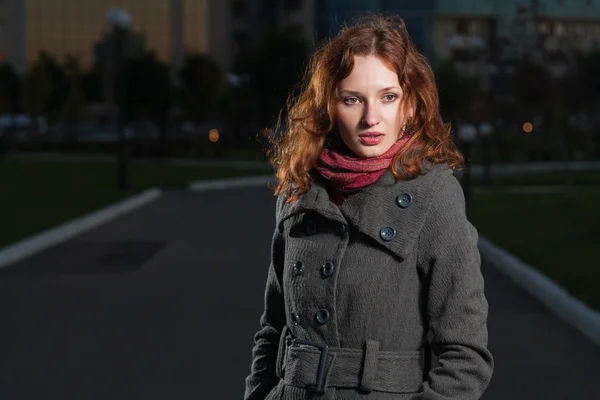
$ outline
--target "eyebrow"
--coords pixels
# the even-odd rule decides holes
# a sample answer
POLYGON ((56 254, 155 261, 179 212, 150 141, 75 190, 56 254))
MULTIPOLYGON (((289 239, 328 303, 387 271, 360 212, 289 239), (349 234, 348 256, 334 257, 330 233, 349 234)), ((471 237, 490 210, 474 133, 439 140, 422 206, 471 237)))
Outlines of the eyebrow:
MULTIPOLYGON (((354 95, 361 95, 361 93, 357 91, 349 90, 339 90, 339 93, 346 93, 354 95)), ((378 91, 379 92, 389 91, 393 89, 400 90, 400 91, 403 90, 399 87, 395 86, 391 86, 389 87, 383 88, 378 91)))

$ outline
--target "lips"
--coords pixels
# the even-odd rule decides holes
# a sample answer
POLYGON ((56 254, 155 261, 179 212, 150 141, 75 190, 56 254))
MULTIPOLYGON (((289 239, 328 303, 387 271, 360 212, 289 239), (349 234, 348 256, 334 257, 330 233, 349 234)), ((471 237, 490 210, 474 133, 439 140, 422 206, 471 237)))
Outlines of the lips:
POLYGON ((369 146, 373 146, 378 144, 383 140, 384 136, 382 133, 378 132, 371 132, 373 133, 369 133, 361 134, 359 136, 359 140, 365 145, 369 146))

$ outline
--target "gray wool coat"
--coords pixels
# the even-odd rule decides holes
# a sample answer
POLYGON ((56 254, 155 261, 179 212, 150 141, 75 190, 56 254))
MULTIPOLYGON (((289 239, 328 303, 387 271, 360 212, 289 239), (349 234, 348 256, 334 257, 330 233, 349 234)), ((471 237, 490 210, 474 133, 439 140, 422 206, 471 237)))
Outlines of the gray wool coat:
POLYGON ((375 183, 361 190, 338 207, 329 200, 326 183, 316 175, 310 190, 294 203, 286 204, 282 196, 277 200, 276 227, 272 240, 272 257, 266 282, 264 312, 259 320, 261 328, 254 336, 251 371, 245 382, 245 400, 358 399, 381 400, 417 399, 422 400, 460 400, 479 399, 491 380, 494 361, 488 349, 487 315, 488 309, 477 246, 478 233, 466 218, 463 190, 446 164, 434 166, 425 174, 408 181, 399 181, 388 171, 375 183))

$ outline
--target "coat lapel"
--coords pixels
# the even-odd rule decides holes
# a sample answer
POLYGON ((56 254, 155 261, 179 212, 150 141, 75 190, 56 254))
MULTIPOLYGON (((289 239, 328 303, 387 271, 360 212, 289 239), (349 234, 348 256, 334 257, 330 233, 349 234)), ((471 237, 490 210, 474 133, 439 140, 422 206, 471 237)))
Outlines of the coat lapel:
POLYGON ((402 181, 397 181, 391 171, 386 171, 378 181, 355 194, 338 207, 330 201, 326 184, 322 178, 315 177, 311 189, 302 196, 297 202, 284 205, 279 223, 292 216, 309 211, 315 211, 330 219, 342 222, 347 221, 358 230, 389 250, 402 259, 406 258, 415 244, 432 202, 433 190, 441 178, 453 172, 444 165, 437 165, 426 173, 410 180, 402 181))
POLYGON ((344 217, 337 206, 330 201, 329 195, 327 189, 327 184, 321 176, 315 173, 312 180, 311 188, 301 196, 299 200, 290 204, 284 204, 280 213, 279 222, 280 223, 292 216, 310 211, 319 213, 328 218, 341 222, 345 222, 344 217))
POLYGON ((391 172, 387 171, 378 182, 359 193, 360 196, 352 197, 340 207, 345 217, 360 231, 391 251, 402 259, 406 258, 415 244, 431 204, 433 183, 440 174, 435 172, 437 168, 427 173, 410 180, 396 182, 395 178, 391 172))

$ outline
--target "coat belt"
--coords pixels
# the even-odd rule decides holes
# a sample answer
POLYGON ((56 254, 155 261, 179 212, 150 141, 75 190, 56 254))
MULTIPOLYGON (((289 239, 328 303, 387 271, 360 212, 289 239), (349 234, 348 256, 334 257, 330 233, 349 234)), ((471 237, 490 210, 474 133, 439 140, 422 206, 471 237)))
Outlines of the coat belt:
POLYGON ((363 349, 343 348, 335 348, 322 344, 290 337, 288 329, 284 329, 280 342, 277 366, 277 375, 288 385, 304 388, 323 394, 328 387, 360 389, 365 392, 378 391, 392 393, 415 393, 419 391, 424 380, 427 353, 425 349, 408 352, 379 351, 379 342, 374 340, 366 340, 363 349))

